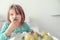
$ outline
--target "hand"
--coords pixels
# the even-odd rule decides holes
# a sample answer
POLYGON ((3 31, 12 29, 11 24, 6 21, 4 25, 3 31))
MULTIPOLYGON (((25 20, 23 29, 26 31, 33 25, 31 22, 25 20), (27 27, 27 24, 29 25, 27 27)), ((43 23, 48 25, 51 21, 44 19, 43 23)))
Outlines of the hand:
POLYGON ((9 27, 13 30, 19 27, 20 26, 20 22, 18 20, 14 20, 14 21, 10 23, 9 27))
POLYGON ((9 36, 10 36, 10 35, 12 31, 20 26, 20 23, 16 20, 12 22, 11 22, 8 28, 5 32, 6 35, 9 36))

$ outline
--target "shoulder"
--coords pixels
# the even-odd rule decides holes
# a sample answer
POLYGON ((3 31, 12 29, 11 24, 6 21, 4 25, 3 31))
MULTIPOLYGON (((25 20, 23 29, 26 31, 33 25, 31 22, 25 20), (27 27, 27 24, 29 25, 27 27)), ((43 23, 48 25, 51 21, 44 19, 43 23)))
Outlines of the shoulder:
POLYGON ((9 26, 9 23, 5 22, 7 23, 4 23, 2 27, 6 27, 5 28, 9 26))
POLYGON ((10 25, 8 24, 10 23, 6 22, 2 25, 10 25))
POLYGON ((30 25, 26 22, 24 22, 23 25, 30 25))
POLYGON ((7 23, 5 23, 2 25, 1 32, 3 32, 8 28, 9 24, 7 23))
POLYGON ((22 26, 24 26, 28 27, 29 26, 25 21, 22 26))
POLYGON ((25 22, 23 25, 25 30, 26 29, 28 32, 31 30, 29 24, 25 22))

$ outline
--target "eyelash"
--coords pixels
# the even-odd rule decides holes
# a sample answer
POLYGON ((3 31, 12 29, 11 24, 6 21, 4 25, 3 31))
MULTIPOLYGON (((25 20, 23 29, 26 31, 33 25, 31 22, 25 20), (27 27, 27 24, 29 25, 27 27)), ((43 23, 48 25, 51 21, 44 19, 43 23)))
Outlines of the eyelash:
MULTIPOLYGON (((18 13, 15 15, 20 15, 18 13)), ((14 14, 9 14, 12 16, 14 14)))

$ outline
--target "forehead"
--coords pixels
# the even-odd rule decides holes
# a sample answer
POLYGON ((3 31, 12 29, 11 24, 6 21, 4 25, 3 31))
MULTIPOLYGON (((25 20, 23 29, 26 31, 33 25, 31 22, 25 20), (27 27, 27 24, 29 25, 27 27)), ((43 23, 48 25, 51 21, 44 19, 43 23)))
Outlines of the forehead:
POLYGON ((15 10, 15 8, 14 10, 13 8, 9 10, 9 14, 12 13, 16 13, 15 10))
POLYGON ((21 13, 18 9, 12 8, 9 10, 9 14, 13 13, 17 14, 21 14, 21 13))

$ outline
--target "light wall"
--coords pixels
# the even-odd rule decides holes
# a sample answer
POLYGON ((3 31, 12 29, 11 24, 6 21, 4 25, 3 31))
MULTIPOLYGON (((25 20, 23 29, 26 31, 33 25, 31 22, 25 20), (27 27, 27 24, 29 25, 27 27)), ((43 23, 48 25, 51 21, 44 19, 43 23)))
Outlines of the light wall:
POLYGON ((31 26, 38 26, 38 27, 40 31, 44 31, 48 32, 57 37, 60 38, 60 31, 59 33, 60 29, 60 16, 53 16, 56 15, 60 15, 60 1, 58 0, 1 0, 0 3, 1 4, 0 7, 0 15, 1 17, 0 18, 3 19, 1 18, 6 19, 7 15, 7 13, 8 9, 11 4, 20 4, 23 8, 25 12, 27 18, 28 16, 30 18, 30 22, 31 26))

